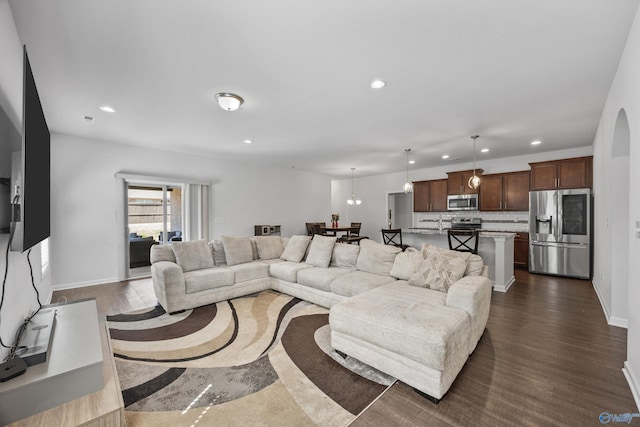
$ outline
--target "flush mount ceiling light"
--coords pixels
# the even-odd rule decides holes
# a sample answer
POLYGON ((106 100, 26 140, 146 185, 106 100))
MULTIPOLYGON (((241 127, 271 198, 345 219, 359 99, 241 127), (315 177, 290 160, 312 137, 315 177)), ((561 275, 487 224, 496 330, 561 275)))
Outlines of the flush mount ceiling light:
POLYGON ((449 159, 450 156, 447 154, 443 155, 440 157, 443 159, 449 159))
POLYGON ((405 150, 407 159, 406 166, 406 181, 404 185, 403 189, 405 193, 411 193, 413 190, 413 185, 409 180, 409 152, 412 150, 409 148, 405 150))
POLYGON ((104 106, 100 106, 99 109, 104 112, 111 113, 115 113, 115 109, 110 106, 106 105, 102 105, 104 106))
POLYGON ((473 189, 477 189, 480 185, 480 179, 476 174, 476 139, 480 136, 478 135, 472 135, 471 137, 473 141, 474 147, 473 173, 472 177, 469 178, 468 182, 468 186, 473 189))
POLYGON ((246 144, 252 144, 253 142, 253 140, 249 139, 245 139, 243 142, 246 144))
POLYGON ((351 181, 352 187, 351 198, 347 200, 347 204, 350 206, 360 206, 362 202, 361 200, 355 198, 354 191, 354 172, 355 168, 351 167, 351 181))
POLYGON ((488 148, 484 148, 480 150, 482 153, 485 153, 490 151, 490 149, 488 148))
POLYGON ((375 80, 369 85, 374 89, 379 89, 383 88, 386 84, 386 82, 382 80, 375 80))
POLYGON ((536 141, 532 141, 531 144, 532 145, 538 145, 542 143, 542 141, 538 140, 534 140, 536 141))
POLYGON ((237 110, 244 101, 240 96, 234 94, 228 93, 219 93, 215 95, 218 103, 222 109, 229 111, 233 111, 237 110))

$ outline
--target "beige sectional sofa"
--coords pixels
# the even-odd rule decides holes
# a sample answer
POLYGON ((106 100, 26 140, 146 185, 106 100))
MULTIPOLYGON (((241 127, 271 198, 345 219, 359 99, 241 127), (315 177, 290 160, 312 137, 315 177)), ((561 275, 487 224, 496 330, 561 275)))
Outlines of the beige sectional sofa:
POLYGON ((410 248, 403 252, 398 248, 364 239, 359 245, 336 243, 336 238, 316 235, 285 238, 277 236, 235 237, 225 236, 215 241, 175 242, 170 245, 154 246, 151 251, 151 270, 154 289, 159 302, 167 312, 172 313, 271 289, 329 308, 333 348, 342 353, 354 357, 412 386, 436 402, 446 393, 482 335, 488 319, 492 287, 480 257, 425 245, 421 250, 410 248))

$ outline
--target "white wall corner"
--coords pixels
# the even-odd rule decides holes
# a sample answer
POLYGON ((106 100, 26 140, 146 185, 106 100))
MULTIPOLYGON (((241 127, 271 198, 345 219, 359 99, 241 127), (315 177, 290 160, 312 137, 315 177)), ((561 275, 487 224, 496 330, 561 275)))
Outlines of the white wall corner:
POLYGON ((631 367, 628 361, 624 361, 624 366, 622 370, 625 377, 629 385, 636 404, 636 410, 640 410, 640 378, 637 377, 631 367))
POLYGON ((610 315, 608 309, 602 296, 599 290, 599 288, 595 280, 593 280, 592 283, 593 289, 594 289, 602 308, 604 314, 608 324, 612 324, 610 322, 610 315))

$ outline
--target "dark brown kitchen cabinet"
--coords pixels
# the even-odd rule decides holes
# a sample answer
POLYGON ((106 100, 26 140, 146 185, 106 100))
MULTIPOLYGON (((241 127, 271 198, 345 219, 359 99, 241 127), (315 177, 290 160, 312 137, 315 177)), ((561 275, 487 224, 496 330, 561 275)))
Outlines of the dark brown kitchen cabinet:
POLYGON ((569 189, 574 188, 584 188, 591 187, 592 179, 592 156, 582 157, 543 162, 530 163, 531 169, 531 175, 530 190, 536 190, 569 189))
POLYGON ((436 212, 447 211, 447 179, 442 179, 440 180, 434 180, 413 182, 414 212, 436 212))
POLYGON ((529 171, 515 172, 500 174, 483 175, 480 187, 479 200, 479 208, 483 211, 527 211, 529 208, 529 171))
POLYGON ((524 268, 528 269, 529 247, 529 233, 525 232, 517 232, 514 241, 514 267, 520 268, 524 268))
MULTIPOLYGON (((479 189, 473 189, 468 186, 468 181, 473 175, 473 170, 468 170, 466 171, 448 172, 447 189, 449 195, 472 194, 477 194, 479 189)), ((481 177, 483 170, 481 169, 475 169, 476 175, 481 177)))

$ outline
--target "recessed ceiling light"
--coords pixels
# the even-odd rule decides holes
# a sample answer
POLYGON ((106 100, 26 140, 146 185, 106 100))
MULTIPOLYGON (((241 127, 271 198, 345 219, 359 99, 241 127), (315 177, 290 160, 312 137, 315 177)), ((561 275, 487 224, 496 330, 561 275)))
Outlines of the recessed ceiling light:
POLYGON ((532 145, 538 145, 542 143, 542 141, 538 140, 534 140, 536 141, 532 141, 531 144, 532 145))
POLYGON ((250 144, 254 142, 250 139, 245 139, 243 142, 246 144, 250 144))
POLYGON ((410 159, 409 164, 415 164, 415 160, 411 160, 410 159))
POLYGON ((447 154, 443 155, 442 154, 442 159, 448 159, 450 156, 447 154))
POLYGON ((375 80, 369 85, 374 89, 379 89, 383 88, 386 84, 386 82, 382 80, 375 80))
POLYGON ((107 105, 102 105, 104 106, 100 106, 99 109, 104 112, 111 113, 115 113, 115 109, 107 105))
POLYGON ((485 153, 490 151, 489 148, 484 148, 480 150, 482 153, 485 153))

